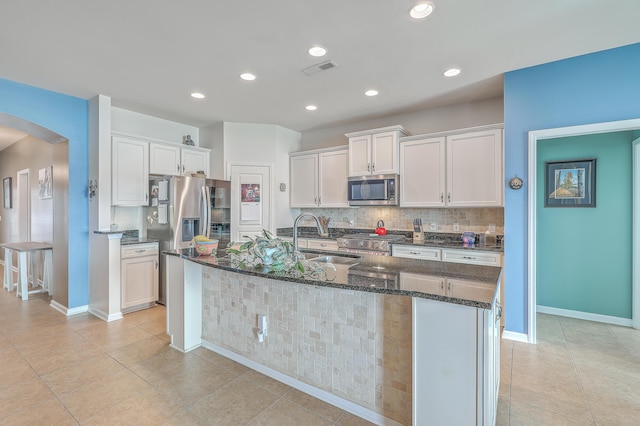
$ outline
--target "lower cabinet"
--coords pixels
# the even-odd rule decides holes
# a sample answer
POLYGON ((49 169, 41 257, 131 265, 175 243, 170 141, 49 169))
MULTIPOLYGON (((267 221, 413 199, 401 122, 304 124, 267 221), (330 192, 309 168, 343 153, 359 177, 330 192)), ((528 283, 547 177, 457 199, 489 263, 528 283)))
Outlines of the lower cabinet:
POLYGON ((121 248, 121 310, 124 312, 129 312, 151 306, 158 300, 159 282, 159 256, 158 243, 146 244, 126 245, 121 248))
POLYGON ((413 366, 413 425, 494 425, 498 398, 500 371, 499 303, 493 303, 494 309, 484 309, 420 298, 413 298, 412 322, 413 366))

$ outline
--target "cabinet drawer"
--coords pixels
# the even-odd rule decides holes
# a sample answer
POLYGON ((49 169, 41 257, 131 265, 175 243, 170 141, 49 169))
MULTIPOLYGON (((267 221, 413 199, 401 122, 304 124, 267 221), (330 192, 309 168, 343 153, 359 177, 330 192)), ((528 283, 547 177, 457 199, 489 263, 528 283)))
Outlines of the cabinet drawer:
POLYGON ((501 266, 501 253, 484 252, 475 250, 458 250, 442 249, 442 260, 446 262, 471 264, 489 266, 501 266))
POLYGON ((425 275, 409 273, 404 273, 400 272, 400 286, 402 290, 420 292, 441 295, 445 295, 445 278, 443 277, 425 275))
POLYGON ((332 240, 316 239, 308 239, 306 247, 310 249, 329 250, 338 251, 338 246, 337 241, 332 240))
POLYGON ((473 300, 480 300, 490 302, 493 298, 496 289, 494 285, 479 282, 453 279, 448 278, 447 281, 447 295, 454 298, 473 300))
POLYGON ((145 243, 143 244, 135 244, 123 246, 121 248, 121 258, 129 258, 134 257, 147 256, 158 255, 159 251, 157 243, 145 243))
POLYGON ((438 261, 441 260, 441 249, 422 247, 398 245, 393 244, 392 247, 392 256, 417 259, 438 261))

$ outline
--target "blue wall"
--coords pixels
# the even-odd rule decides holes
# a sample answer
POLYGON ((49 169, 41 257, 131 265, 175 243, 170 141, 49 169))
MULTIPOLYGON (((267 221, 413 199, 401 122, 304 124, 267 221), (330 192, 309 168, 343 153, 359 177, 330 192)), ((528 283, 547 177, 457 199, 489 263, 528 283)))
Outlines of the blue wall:
MULTIPOLYGON (((640 118, 640 43, 619 48, 573 58, 511 72, 504 75, 505 175, 507 180, 516 175, 523 177, 528 175, 527 157, 528 131, 636 118, 640 118)), ((505 288, 506 330, 525 334, 527 330, 527 182, 524 188, 517 191, 506 189, 505 198, 505 288)))
POLYGON ((0 111, 32 122, 66 137, 69 141, 68 248, 68 309, 88 304, 88 200, 86 186, 88 179, 88 101, 6 80, 0 78, 0 111))
POLYGON ((628 131, 543 140, 538 142, 537 149, 537 305, 630 319, 632 303, 632 134, 628 131), (596 208, 544 208, 545 189, 545 161, 558 161, 596 157, 596 208))

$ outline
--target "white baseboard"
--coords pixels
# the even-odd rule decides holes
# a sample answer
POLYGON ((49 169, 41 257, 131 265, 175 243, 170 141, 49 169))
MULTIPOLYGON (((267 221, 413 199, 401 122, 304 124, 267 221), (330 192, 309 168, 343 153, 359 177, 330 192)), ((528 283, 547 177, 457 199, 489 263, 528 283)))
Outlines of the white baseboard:
POLYGON ((201 346, 235 361, 261 373, 301 391, 350 413, 369 421, 377 425, 388 426, 402 426, 398 423, 385 417, 380 414, 323 390, 302 382, 276 370, 272 369, 210 342, 203 340, 201 346))
POLYGON ((58 311, 66 316, 70 316, 82 313, 88 312, 88 305, 84 305, 79 307, 72 308, 70 309, 66 307, 52 299, 49 306, 58 311))
POLYGON ((539 305, 536 305, 536 312, 541 313, 573 318, 598 322, 621 326, 632 327, 633 323, 632 319, 623 318, 598 314, 583 312, 539 305))
POLYGON ((516 341, 526 343, 530 343, 529 338, 527 334, 523 333, 514 332, 506 330, 503 330, 502 337, 504 339, 516 341))
POLYGON ((110 315, 101 310, 91 307, 89 307, 87 311, 87 312, 106 322, 109 322, 123 319, 122 311, 114 314, 110 314, 110 315))

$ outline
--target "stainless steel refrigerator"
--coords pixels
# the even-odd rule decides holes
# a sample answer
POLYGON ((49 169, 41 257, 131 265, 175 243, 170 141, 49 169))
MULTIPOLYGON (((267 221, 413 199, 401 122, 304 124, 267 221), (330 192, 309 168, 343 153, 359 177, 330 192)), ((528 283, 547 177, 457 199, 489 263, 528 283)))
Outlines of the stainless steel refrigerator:
MULTIPOLYGON (((176 250, 193 247, 192 238, 197 235, 205 235, 211 238, 220 240, 219 249, 224 249, 228 243, 228 225, 230 218, 230 182, 186 176, 176 176, 174 177, 151 177, 150 182, 150 206, 146 208, 146 216, 149 222, 147 228, 147 237, 158 240, 161 251, 176 250), (224 223, 226 218, 226 229, 224 223)), ((166 255, 160 254, 159 293, 159 303, 166 304, 166 255)))

